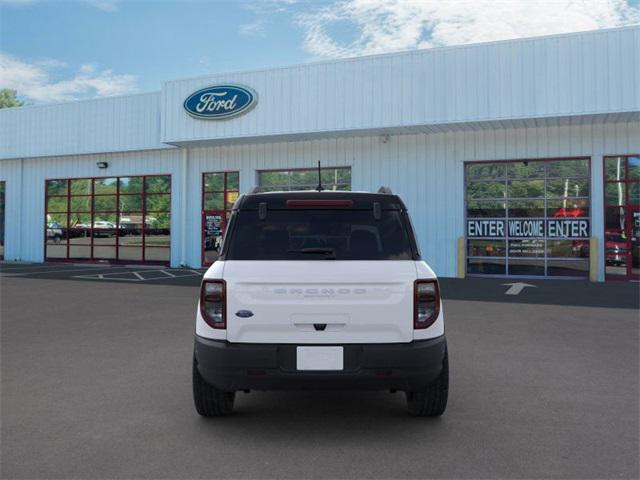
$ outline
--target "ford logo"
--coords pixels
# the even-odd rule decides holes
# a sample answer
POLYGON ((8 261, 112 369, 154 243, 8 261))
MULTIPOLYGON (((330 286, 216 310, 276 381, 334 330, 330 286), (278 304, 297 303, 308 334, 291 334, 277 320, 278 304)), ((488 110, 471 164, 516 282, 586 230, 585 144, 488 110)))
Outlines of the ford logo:
POLYGON ((257 94, 249 87, 237 85, 216 85, 199 90, 190 95, 184 102, 184 107, 188 114, 196 118, 209 119, 225 119, 242 114, 254 107, 257 102, 257 94))
POLYGON ((241 318, 248 318, 253 316, 253 312, 249 310, 240 310, 236 312, 236 316, 240 317, 241 318))

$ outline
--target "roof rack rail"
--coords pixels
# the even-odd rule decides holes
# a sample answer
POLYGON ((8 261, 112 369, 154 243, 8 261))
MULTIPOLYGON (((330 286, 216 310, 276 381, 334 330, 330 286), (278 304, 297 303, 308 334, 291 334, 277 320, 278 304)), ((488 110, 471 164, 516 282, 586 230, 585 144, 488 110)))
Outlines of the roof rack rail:
POLYGON ((248 193, 251 194, 260 193, 261 191, 261 190, 260 186, 257 186, 257 185, 253 187, 252 188, 248 193))
POLYGON ((386 186, 381 186, 378 190, 378 192, 376 193, 383 194, 392 194, 392 192, 390 188, 386 186))

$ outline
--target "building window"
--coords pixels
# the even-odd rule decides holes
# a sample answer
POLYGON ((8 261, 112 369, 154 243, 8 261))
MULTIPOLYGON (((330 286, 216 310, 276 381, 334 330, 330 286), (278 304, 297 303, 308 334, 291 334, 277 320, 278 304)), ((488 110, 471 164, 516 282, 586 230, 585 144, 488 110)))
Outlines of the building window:
POLYGON ((0 260, 4 260, 4 252, 5 230, 5 182, 0 180, 0 260))
POLYGON ((216 172, 203 174, 202 194, 202 264, 206 266, 214 262, 218 257, 226 225, 232 208, 239 195, 239 172, 216 172))
POLYGON ((138 263, 170 263, 171 178, 168 174, 148 176, 47 180, 46 185, 46 210, 45 259, 50 260, 75 260, 138 263))
POLYGON ((605 229, 604 233, 605 271, 607 279, 640 279, 640 155, 632 156, 613 156, 604 158, 604 192, 605 206, 604 217, 605 229))
MULTIPOLYGON (((313 190, 317 188, 318 184, 318 169, 289 169, 287 170, 271 170, 258 172, 258 184, 262 191, 282 191, 305 190, 313 190)), ((322 187, 326 190, 343 191, 347 191, 351 190, 351 167, 331 167, 321 169, 322 187)))
POLYGON ((544 276, 555 277, 589 277, 590 203, 590 163, 588 158, 483 163, 469 163, 465 164, 467 274, 474 275, 544 276))

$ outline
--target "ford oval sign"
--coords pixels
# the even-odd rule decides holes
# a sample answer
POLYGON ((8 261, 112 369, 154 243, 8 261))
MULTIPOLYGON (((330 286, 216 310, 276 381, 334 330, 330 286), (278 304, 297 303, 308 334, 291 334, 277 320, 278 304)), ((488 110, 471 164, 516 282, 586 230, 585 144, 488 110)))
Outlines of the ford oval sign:
POLYGON ((184 108, 193 117, 205 119, 225 119, 242 114, 254 107, 257 102, 257 94, 251 89, 245 86, 235 85, 215 85, 197 91, 190 95, 184 102, 184 108))

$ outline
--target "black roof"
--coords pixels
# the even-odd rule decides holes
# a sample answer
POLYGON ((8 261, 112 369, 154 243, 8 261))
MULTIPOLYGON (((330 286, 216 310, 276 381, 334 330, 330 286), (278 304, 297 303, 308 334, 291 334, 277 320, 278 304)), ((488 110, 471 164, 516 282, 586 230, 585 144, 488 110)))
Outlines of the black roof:
MULTIPOLYGON (((325 190, 320 192, 313 190, 308 191, 276 192, 253 193, 245 194, 240 197, 234 206, 234 210, 258 210, 260 203, 265 203, 267 209, 275 210, 280 209, 287 209, 287 200, 352 200, 353 206, 348 208, 359 210, 371 210, 375 202, 379 203, 382 210, 406 210, 406 206, 398 196, 393 194, 325 190)), ((321 207, 305 207, 310 208, 331 209, 331 206, 323 206, 321 207)), ((344 209, 344 206, 336 208, 344 209)))

